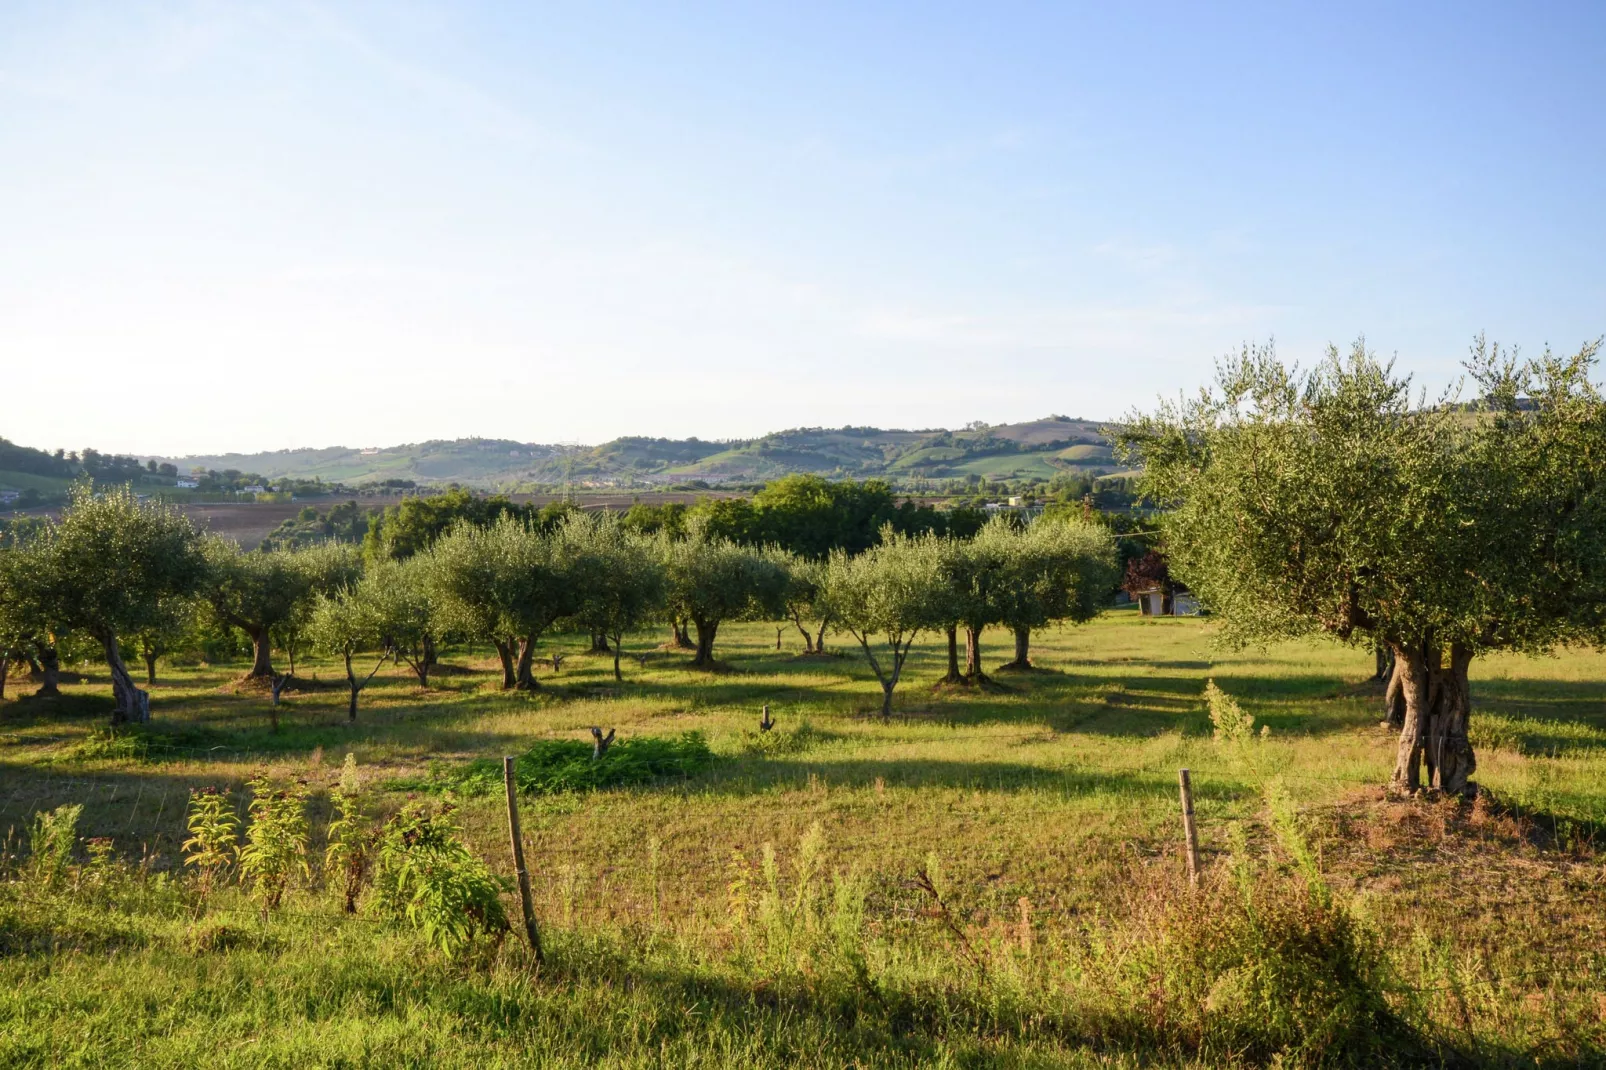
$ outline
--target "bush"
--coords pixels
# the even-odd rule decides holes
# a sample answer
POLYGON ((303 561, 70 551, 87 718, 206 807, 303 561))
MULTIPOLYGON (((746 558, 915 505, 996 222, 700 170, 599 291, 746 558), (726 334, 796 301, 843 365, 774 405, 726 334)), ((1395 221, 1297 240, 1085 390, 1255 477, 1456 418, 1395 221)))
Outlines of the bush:
MULTIPOLYGON (((529 794, 552 794, 645 784, 668 777, 685 777, 700 773, 716 759, 700 732, 689 732, 677 737, 634 737, 614 741, 600 759, 593 759, 593 744, 575 740, 540 740, 515 761, 515 779, 520 791, 529 794)), ((481 759, 470 764, 457 774, 422 783, 400 782, 392 786, 440 790, 453 789, 472 796, 503 790, 503 769, 500 761, 481 759)))
POLYGON ((1143 919, 1147 948, 1136 959, 1154 1002, 1144 1010, 1149 1022, 1203 1054, 1236 1053, 1255 1062, 1275 1060, 1293 1066, 1402 1055, 1399 1045, 1413 1037, 1388 1004, 1389 973, 1380 941, 1344 906, 1292 875, 1263 874, 1238 886, 1216 883, 1201 892, 1178 894, 1154 916, 1143 919))
POLYGON ((380 838, 375 879, 375 896, 380 912, 409 924, 449 957, 457 955, 484 937, 499 941, 510 927, 499 895, 511 885, 491 872, 486 864, 461 841, 459 828, 450 818, 455 808, 449 801, 434 808, 414 801, 389 819, 380 838))

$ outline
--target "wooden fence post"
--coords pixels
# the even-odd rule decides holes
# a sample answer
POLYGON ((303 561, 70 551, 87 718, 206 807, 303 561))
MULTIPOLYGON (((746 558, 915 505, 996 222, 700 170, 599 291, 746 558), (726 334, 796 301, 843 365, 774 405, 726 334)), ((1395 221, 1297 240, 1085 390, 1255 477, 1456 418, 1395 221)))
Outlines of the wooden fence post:
POLYGON ((1187 860, 1190 883, 1197 886, 1199 877, 1199 867, 1198 846, 1189 770, 1184 768, 1179 770, 1179 782, 1187 860))
POLYGON ((533 908, 531 889, 523 851, 518 811, 515 777, 515 758, 507 755, 504 759, 504 775, 506 790, 509 826, 513 858, 521 900, 522 911, 528 940, 538 965, 543 963, 543 952, 533 908))

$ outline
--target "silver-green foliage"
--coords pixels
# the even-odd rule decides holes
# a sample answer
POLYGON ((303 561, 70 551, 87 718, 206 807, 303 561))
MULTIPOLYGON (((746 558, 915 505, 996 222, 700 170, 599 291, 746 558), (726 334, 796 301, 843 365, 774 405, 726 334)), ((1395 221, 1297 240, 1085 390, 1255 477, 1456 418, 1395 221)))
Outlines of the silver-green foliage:
POLYGON ((853 558, 838 550, 827 563, 824 588, 831 615, 856 638, 883 690, 882 715, 890 715, 893 695, 910 651, 920 633, 943 626, 949 591, 944 570, 944 541, 932 535, 909 537, 885 530, 881 544, 853 558))

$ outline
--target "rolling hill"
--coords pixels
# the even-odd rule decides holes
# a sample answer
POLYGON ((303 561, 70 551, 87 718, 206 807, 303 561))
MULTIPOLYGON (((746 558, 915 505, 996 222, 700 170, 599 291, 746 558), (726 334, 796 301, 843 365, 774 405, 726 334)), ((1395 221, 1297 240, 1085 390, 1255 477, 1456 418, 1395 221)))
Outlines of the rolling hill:
MULTIPOLYGON (((624 437, 596 446, 563 446, 478 438, 427 441, 380 448, 339 447, 151 458, 186 475, 193 471, 252 474, 269 479, 294 478, 355 485, 395 480, 507 490, 569 481, 598 486, 651 486, 702 480, 711 484, 761 481, 799 472, 842 478, 883 477, 898 483, 977 476, 987 479, 1048 478, 1059 472, 1106 473, 1117 468, 1098 422, 1055 416, 1023 423, 991 426, 974 424, 964 429, 796 428, 742 441, 624 437)), ((0 485, 21 488, 41 479, 54 483, 56 460, 40 452, 12 446, 25 471, 12 478, 0 462, 0 485)))

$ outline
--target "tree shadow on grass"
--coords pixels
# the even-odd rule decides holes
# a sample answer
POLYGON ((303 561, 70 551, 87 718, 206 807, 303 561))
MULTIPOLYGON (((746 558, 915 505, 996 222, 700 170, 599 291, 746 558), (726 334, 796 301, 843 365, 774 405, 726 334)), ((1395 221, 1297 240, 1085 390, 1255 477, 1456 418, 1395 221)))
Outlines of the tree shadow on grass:
MULTIPOLYGON (((1174 772, 1105 772, 1076 768, 1056 768, 1022 763, 909 758, 887 759, 812 759, 778 758, 723 761, 691 781, 682 782, 699 792, 734 795, 756 794, 774 790, 913 788, 936 788, 993 792, 1039 792, 1071 798, 1097 794, 1116 795, 1133 799, 1174 801, 1177 788, 1174 772)), ((1251 791, 1231 783, 1219 781, 1207 790, 1212 797, 1235 801, 1251 791)))

